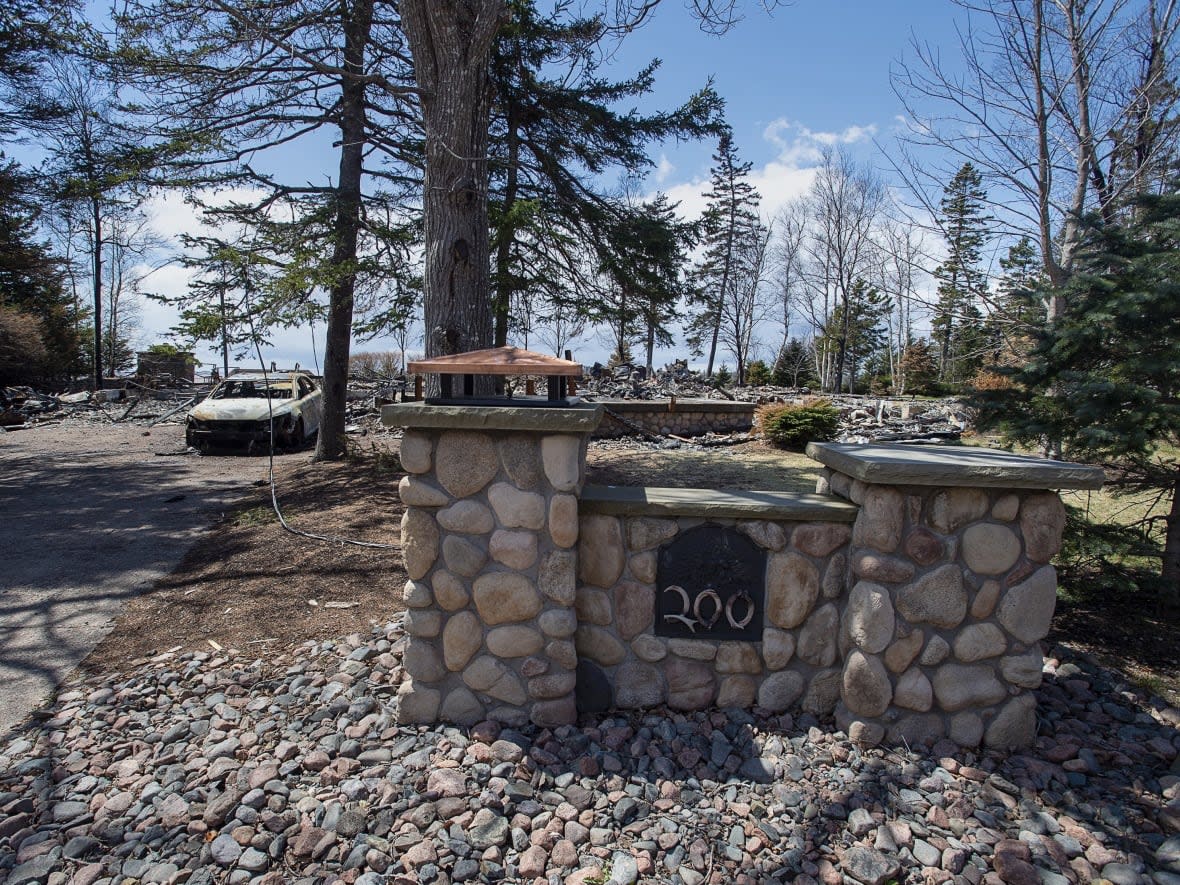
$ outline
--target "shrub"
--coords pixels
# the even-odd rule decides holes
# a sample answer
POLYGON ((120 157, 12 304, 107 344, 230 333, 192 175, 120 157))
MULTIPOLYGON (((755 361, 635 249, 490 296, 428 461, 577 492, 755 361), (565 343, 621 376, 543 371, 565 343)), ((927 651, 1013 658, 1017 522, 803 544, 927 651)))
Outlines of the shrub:
POLYGON ((840 414, 838 409, 825 399, 811 399, 798 404, 772 404, 760 407, 755 415, 762 434, 775 445, 800 452, 809 441, 822 441, 832 438, 838 428, 840 414))
POLYGON ((753 386, 761 386, 771 384, 771 370, 763 360, 753 360, 746 368, 746 383, 753 386))
POLYGON ((732 383, 733 377, 729 367, 723 362, 712 378, 716 386, 724 388, 728 386, 732 383))

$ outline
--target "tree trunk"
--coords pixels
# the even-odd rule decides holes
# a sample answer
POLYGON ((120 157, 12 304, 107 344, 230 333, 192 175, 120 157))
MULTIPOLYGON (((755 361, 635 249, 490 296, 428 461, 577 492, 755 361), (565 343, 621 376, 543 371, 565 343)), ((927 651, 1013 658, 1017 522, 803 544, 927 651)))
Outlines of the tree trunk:
POLYGON ((412 52, 424 124, 426 162, 424 192, 425 251, 424 308, 426 356, 430 357, 489 347, 493 337, 489 268, 487 144, 490 114, 489 62, 491 45, 505 13, 505 0, 400 0, 402 25, 412 52))
POLYGON ((373 0, 355 0, 351 17, 346 20, 344 56, 345 73, 342 78, 340 108, 341 143, 338 182, 335 193, 335 239, 332 258, 332 283, 329 290, 328 322, 325 340, 323 409, 314 460, 340 460, 346 453, 346 420, 347 382, 354 300, 362 194, 361 185, 366 134, 364 70, 364 53, 369 40, 373 13, 373 0))
POLYGON ((1161 602, 1170 607, 1180 606, 1180 473, 1178 473, 1173 486, 1171 507, 1166 522, 1166 536, 1162 562, 1161 575, 1164 585, 1161 592, 1161 602))
POLYGON ((94 316, 94 353, 93 357, 94 389, 99 390, 104 388, 102 324, 102 249, 103 243, 101 203, 93 197, 91 203, 93 229, 94 231, 92 261, 94 316))

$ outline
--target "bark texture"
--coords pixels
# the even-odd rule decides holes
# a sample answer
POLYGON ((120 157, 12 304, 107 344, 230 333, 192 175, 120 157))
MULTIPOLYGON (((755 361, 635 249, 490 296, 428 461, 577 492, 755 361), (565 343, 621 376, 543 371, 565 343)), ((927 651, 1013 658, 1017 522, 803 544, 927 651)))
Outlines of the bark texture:
POLYGON ((490 296, 488 199, 488 139, 491 96, 489 73, 491 45, 507 11, 504 0, 400 0, 402 26, 412 53, 424 127, 426 164, 424 193, 425 257, 424 310, 426 355, 430 357, 490 347, 493 329, 490 296))

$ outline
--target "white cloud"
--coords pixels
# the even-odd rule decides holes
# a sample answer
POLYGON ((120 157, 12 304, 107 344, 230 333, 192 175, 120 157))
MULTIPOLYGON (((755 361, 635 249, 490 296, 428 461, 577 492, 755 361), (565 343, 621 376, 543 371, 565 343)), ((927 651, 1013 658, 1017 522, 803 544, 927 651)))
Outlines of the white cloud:
POLYGON ((657 184, 663 184, 674 171, 676 167, 670 162, 665 154, 661 154, 655 172, 655 179, 657 184))

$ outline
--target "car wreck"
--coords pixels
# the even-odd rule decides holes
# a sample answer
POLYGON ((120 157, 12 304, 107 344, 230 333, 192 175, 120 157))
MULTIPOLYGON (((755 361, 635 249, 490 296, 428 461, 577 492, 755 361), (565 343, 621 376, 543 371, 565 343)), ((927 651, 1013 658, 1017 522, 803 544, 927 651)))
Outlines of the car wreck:
POLYGON ((221 382, 207 397, 189 412, 186 421, 186 444, 203 452, 214 446, 245 446, 250 450, 273 443, 277 447, 298 449, 318 433, 322 409, 322 392, 315 379, 306 372, 263 373, 251 372, 235 374, 221 382))

